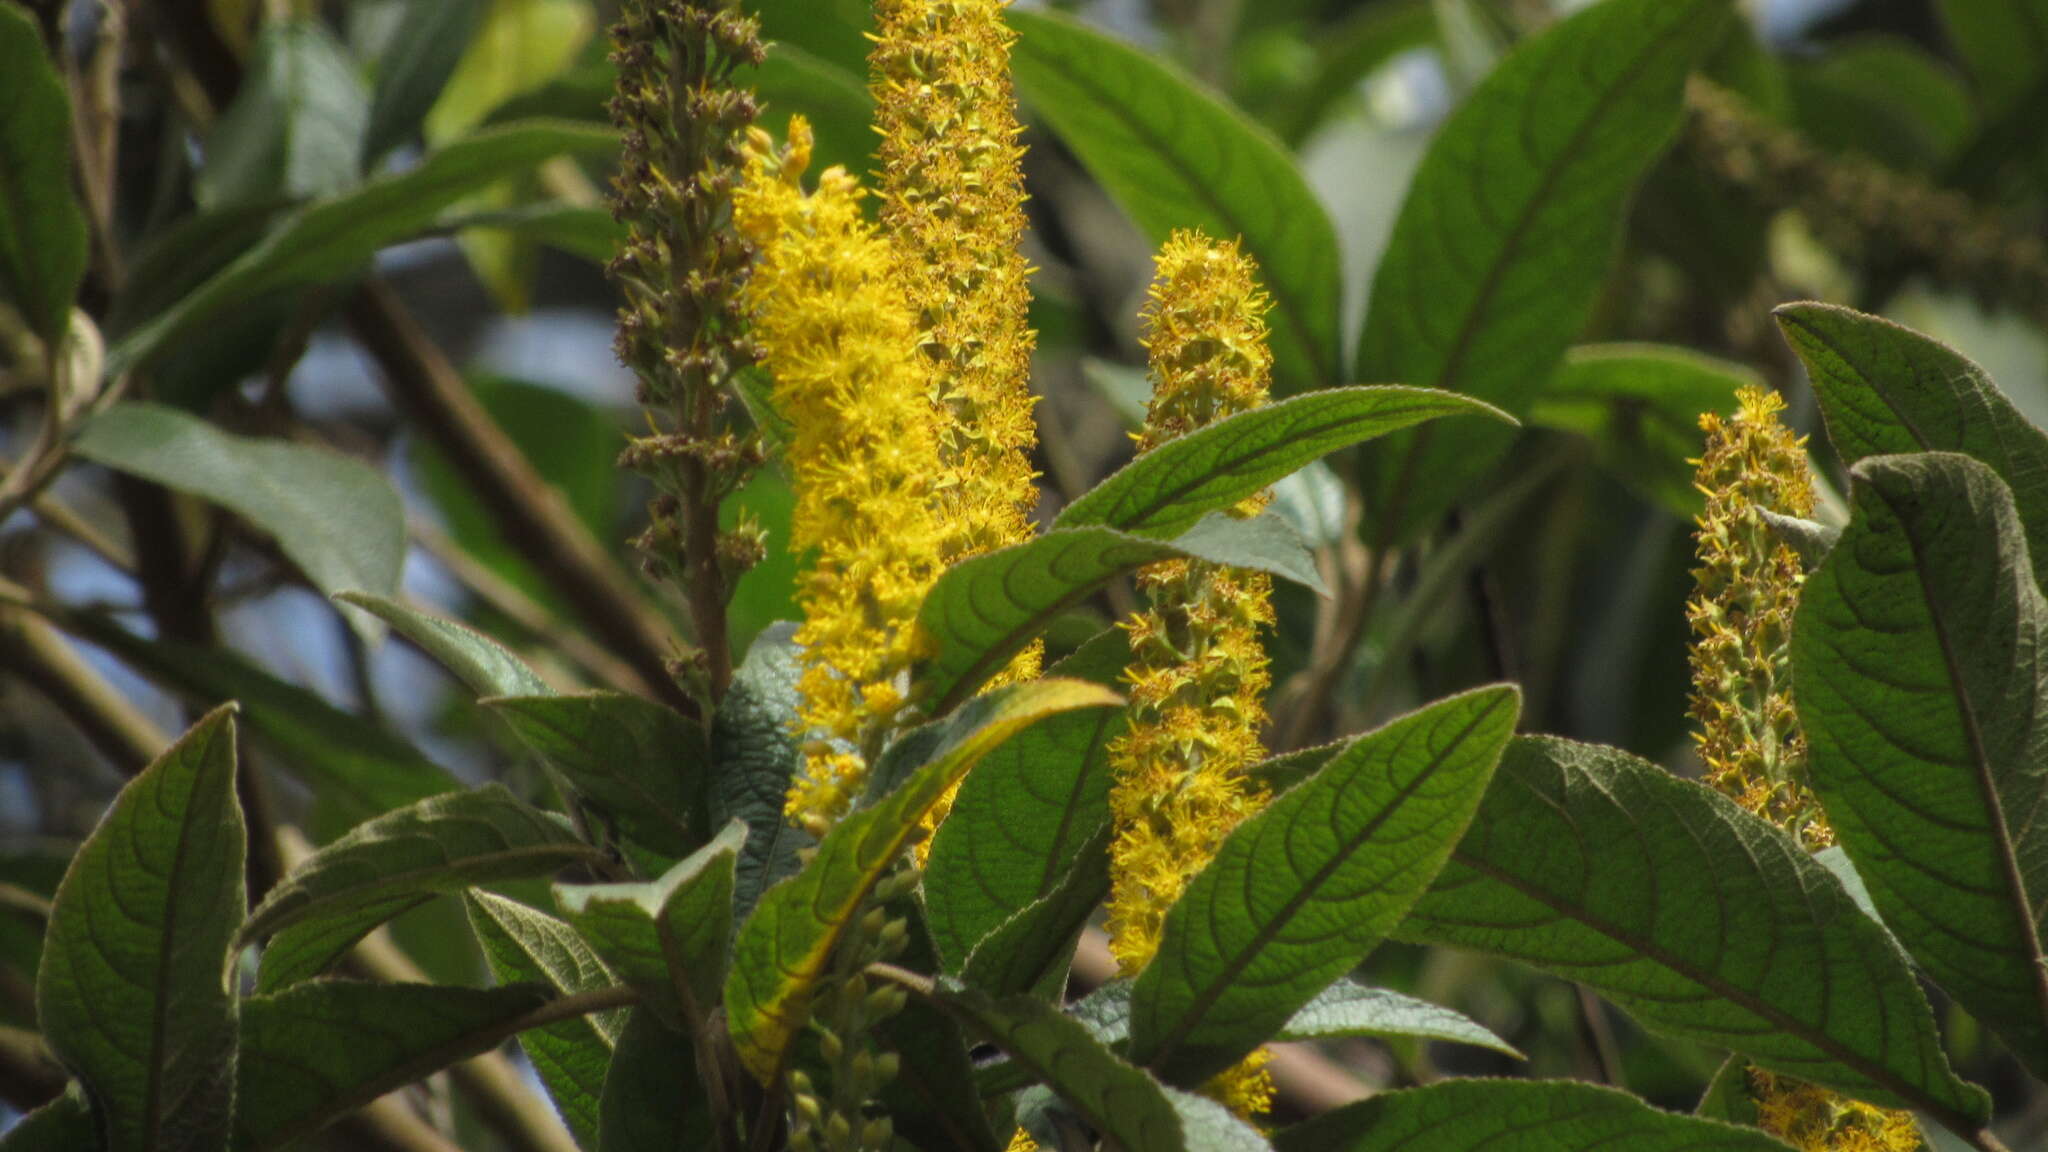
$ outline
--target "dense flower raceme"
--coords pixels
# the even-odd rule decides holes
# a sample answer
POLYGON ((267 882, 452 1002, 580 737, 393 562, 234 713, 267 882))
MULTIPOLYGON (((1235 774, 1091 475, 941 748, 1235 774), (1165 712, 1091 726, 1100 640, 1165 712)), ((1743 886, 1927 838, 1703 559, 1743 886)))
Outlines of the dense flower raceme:
POLYGON ((811 734, 803 773, 789 794, 786 811, 793 821, 820 830, 849 809, 877 743, 904 707, 903 682, 918 650, 914 614, 941 569, 940 526, 931 492, 940 471, 936 424, 916 363, 917 329, 892 251, 861 211, 862 187, 837 166, 824 172, 810 195, 799 186, 812 146, 808 124, 795 117, 787 147, 778 152, 758 133, 750 151, 747 179, 735 198, 735 221, 762 254, 744 293, 774 383, 773 400, 792 428, 786 455, 796 496, 791 547, 816 557, 798 585, 804 620, 796 637, 804 652, 801 719, 811 734))
MULTIPOLYGON (((1166 912, 1232 829, 1264 803, 1267 793, 1246 771, 1264 756, 1260 739, 1269 674, 1258 632, 1272 623, 1269 577, 1200 561, 1180 560, 1149 566, 1138 579, 1149 606, 1130 620, 1129 730, 1112 745, 1114 839, 1108 920, 1113 952, 1126 976, 1140 971, 1156 952, 1166 912)), ((1154 392, 1140 444, 1142 450, 1267 401, 1271 369, 1264 317, 1269 302, 1256 285, 1254 264, 1236 248, 1191 232, 1178 232, 1162 248, 1144 319, 1154 392)), ((1263 1050, 1209 1085, 1211 1094, 1244 1116, 1263 1112, 1272 1095, 1263 1050)), ((1254 516, 1266 501, 1264 495, 1243 501, 1232 513, 1254 516)))
MULTIPOLYGON (((1829 824, 1805 781, 1805 743, 1792 702, 1789 642, 1804 572, 1796 552, 1780 540, 1762 513, 1807 516, 1813 511, 1813 480, 1802 441, 1781 424, 1782 399, 1761 387, 1741 388, 1736 413, 1727 419, 1711 413, 1701 419, 1706 445, 1695 479, 1706 499, 1697 537, 1696 595, 1688 607, 1693 630, 1694 715, 1701 725, 1699 744, 1709 783, 1817 850, 1833 842, 1829 824)), ((1909 1152, 1924 1147, 1911 1115, 1863 1104, 1831 1091, 1752 1068, 1745 1084, 1762 1128, 1805 1152, 1909 1152)))

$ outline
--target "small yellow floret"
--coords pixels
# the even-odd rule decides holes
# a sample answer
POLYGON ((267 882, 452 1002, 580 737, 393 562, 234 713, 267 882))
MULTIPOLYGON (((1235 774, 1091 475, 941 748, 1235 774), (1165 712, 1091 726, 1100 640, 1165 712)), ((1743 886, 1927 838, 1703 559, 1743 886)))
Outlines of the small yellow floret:
POLYGON ((915 612, 942 567, 931 486, 939 471, 934 417, 915 366, 916 329, 892 252, 860 212, 860 183, 839 167, 822 173, 815 193, 805 195, 798 180, 808 164, 811 138, 807 123, 793 117, 788 148, 778 153, 756 132, 745 183, 735 195, 735 221, 761 254, 744 294, 766 365, 775 377, 773 401, 792 429, 786 455, 796 497, 790 546, 814 557, 797 588, 805 619, 795 638, 804 647, 801 720, 811 738, 805 769, 786 800, 789 817, 815 829, 830 823, 851 806, 881 736, 903 706, 902 683, 916 652, 915 612))
POLYGON ((1920 1152, 1927 1147, 1909 1113, 1878 1108, 1790 1078, 1753 1068, 1748 1070, 1749 1093, 1756 1106, 1759 1127, 1804 1152, 1920 1152))

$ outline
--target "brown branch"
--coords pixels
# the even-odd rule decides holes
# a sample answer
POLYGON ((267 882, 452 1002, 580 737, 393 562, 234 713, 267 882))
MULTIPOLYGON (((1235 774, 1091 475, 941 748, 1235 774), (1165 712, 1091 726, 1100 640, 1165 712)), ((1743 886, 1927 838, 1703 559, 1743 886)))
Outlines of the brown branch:
POLYGON ((28 684, 49 699, 123 775, 135 775, 169 745, 171 739, 99 675, 47 621, 18 605, 0 607, 0 663, 20 674, 28 684))
POLYGON ((461 375, 423 331, 388 284, 373 278, 358 291, 347 310, 356 335, 380 366, 391 398, 449 459, 519 553, 554 586, 602 642, 628 664, 670 704, 687 710, 695 707, 670 676, 666 662, 675 646, 658 614, 641 597, 624 572, 471 394, 461 375))

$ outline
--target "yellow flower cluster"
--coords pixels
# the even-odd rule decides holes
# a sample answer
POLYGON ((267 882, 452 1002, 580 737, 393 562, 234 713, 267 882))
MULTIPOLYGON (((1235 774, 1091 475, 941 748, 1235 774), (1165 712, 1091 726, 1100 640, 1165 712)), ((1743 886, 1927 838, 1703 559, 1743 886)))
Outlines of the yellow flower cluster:
POLYGON ((1748 1076, 1750 1096, 1757 1102, 1759 1127, 1803 1152, 1919 1152, 1926 1146, 1909 1112, 1884 1110, 1790 1078, 1779 1077, 1761 1069, 1749 1068, 1748 1076))
POLYGON ((1791 625, 1804 576, 1798 555, 1774 534, 1762 511, 1805 517, 1813 510, 1813 482, 1803 445, 1777 418, 1784 402, 1772 391, 1751 385, 1738 391, 1738 411, 1728 420, 1710 412, 1701 418, 1707 448, 1697 464, 1696 484, 1707 500, 1698 523, 1696 590, 1687 610, 1694 637, 1692 714, 1701 726, 1697 737, 1710 784, 1818 849, 1832 842, 1832 832, 1804 780, 1804 741, 1793 709, 1789 670, 1791 625))
POLYGON ((791 534, 792 549, 815 554, 797 592, 806 617, 795 638, 804 648, 801 719, 813 737, 803 774, 786 799, 790 819, 819 831, 851 807, 876 741, 904 705, 902 682, 916 653, 915 613, 941 568, 932 486, 939 470, 936 422, 916 366, 917 323, 900 281, 901 267, 886 241, 861 214, 861 185, 841 168, 828 169, 808 196, 799 185, 810 155, 811 133, 802 118, 791 119, 788 148, 776 153, 763 133, 753 137, 746 180, 734 197, 735 223, 761 254, 743 293, 766 364, 775 377, 774 402, 793 430, 786 454, 796 498, 791 534))
POLYGON ((1025 540, 1037 496, 1029 456, 1036 439, 1028 377, 1034 337, 1027 324, 1030 270, 1019 247, 1026 224, 1018 123, 1008 64, 1014 34, 1002 20, 1003 0, 878 0, 871 66, 881 164, 881 219, 903 266, 903 280, 917 314, 925 387, 942 412, 940 447, 944 469, 936 492, 947 525, 942 554, 948 563, 1025 540))
MULTIPOLYGON (((1246 771, 1264 756, 1260 739, 1269 674, 1258 630, 1273 623, 1268 576, 1182 559, 1149 566, 1138 578, 1150 606, 1130 619, 1129 728, 1111 747, 1114 837, 1108 923, 1114 953, 1125 975, 1138 973, 1156 952, 1166 912, 1230 831, 1265 802, 1266 792, 1246 771)), ((1192 232, 1176 232, 1162 248, 1144 319, 1154 392, 1140 444, 1142 450, 1267 401, 1272 367, 1263 318, 1269 301, 1256 286, 1254 265, 1239 249, 1192 232)), ((1273 1091, 1262 1050, 1206 1087, 1208 1093, 1243 1116, 1264 1112, 1273 1091)), ((1264 495, 1243 501, 1232 513, 1250 517, 1265 503, 1264 495)))

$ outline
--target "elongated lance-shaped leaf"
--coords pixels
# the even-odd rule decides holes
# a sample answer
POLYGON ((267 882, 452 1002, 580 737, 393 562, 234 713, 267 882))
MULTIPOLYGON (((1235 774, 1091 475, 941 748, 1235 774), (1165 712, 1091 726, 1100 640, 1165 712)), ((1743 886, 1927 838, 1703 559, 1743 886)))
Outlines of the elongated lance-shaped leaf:
POLYGON ((1801 722, 1808 736, 1811 777, 1840 839, 1884 921, 1941 987, 2009 1043, 2027 1066, 2048 1077, 2048 682, 2048 604, 2039 590, 2011 493, 1989 467, 1965 455, 1930 453, 1867 458, 1853 469, 1852 518, 1840 541, 1807 583, 1793 628, 1794 691, 1801 722))
POLYGON ((1284 1130, 1275 1141, 1276 1152, 1381 1152, 1425 1148, 1434 1152, 1604 1152, 1625 1147, 1630 1152, 1788 1152, 1788 1146, 1759 1131, 1692 1116, 1665 1113, 1622 1091, 1574 1081, 1452 1080, 1425 1087, 1385 1093, 1329 1112, 1284 1130))
POLYGON ((1786 834, 1718 793, 1615 749, 1550 738, 1521 737, 1511 743, 1479 812, 1434 885, 1395 933, 1396 937, 1507 956, 1581 982, 1616 1003, 1653 1031, 1734 1049, 1775 1070, 1882 1105, 1920 1109, 1959 1129, 1983 1121, 1989 1099, 1949 1070, 1929 1008, 1904 956, 1881 927, 1859 911, 1838 880, 1786 834))
POLYGON ((1176 1084, 1195 1087, 1255 1049, 1331 983, 1358 964, 1428 886, 1470 821, 1519 716, 1519 691, 1497 685, 1453 697, 1360 737, 1313 776, 1286 792, 1234 830, 1167 915, 1158 952, 1134 983, 1131 1057, 1176 1084))
POLYGON ((85 1086, 108 1152, 212 1152, 225 1144, 233 1121, 236 1056, 236 1002, 229 982, 236 924, 244 907, 245 831, 236 793, 235 729, 232 705, 210 713, 120 791, 98 826, 74 856, 52 905, 37 981, 37 1016, 49 1048, 85 1086))
POLYGON ((919 612, 918 625, 934 642, 936 654, 918 669, 914 689, 933 715, 943 715, 968 697, 1057 617, 1115 577, 1157 561, 1185 556, 1297 578, 1314 567, 1297 535, 1289 546, 1273 538, 1270 514, 1247 521, 1214 514, 1172 541, 1151 540, 1100 526, 1053 530, 1024 543, 971 558, 948 569, 928 592, 919 612))
POLYGON ((783 819, 783 802, 802 755, 797 735, 798 681, 802 670, 792 624, 778 621, 753 641, 712 721, 712 761, 719 769, 711 775, 707 798, 710 825, 717 826, 736 819, 746 823, 749 835, 737 861, 733 915, 744 918, 767 888, 797 871, 799 851, 812 843, 810 836, 783 819))
POLYGON ((484 702, 585 801, 613 820, 624 837, 672 859, 688 854, 704 840, 706 739, 698 724, 660 703, 625 693, 604 691, 574 694, 487 698, 484 702))
POLYGON ((70 174, 70 119, 64 84, 44 44, 38 22, 28 9, 0 8, 0 107, 8 110, 0 120, 0 295, 14 300, 35 333, 50 345, 64 339, 76 293, 87 264, 88 236, 84 214, 73 195, 70 174))
POLYGON ((960 977, 966 984, 999 996, 1036 989, 1054 999, 1063 987, 1079 935, 1110 890, 1109 849, 1114 830, 1104 822, 1093 837, 1079 845, 1058 885, 1042 897, 1027 904, 983 935, 961 965, 960 977))
POLYGON ((234 1148, 248 1152, 284 1147, 382 1095, 470 1057, 495 1049, 551 998, 540 985, 520 985, 489 989, 315 980, 273 995, 256 995, 243 1001, 240 1020, 241 1076, 234 1148))
POLYGON ((943 733, 928 761, 879 802, 848 815, 830 830, 803 871, 766 892, 739 932, 723 995, 728 1025, 741 1062, 760 1082, 769 1083, 781 1073, 791 1044, 806 1018, 812 990, 825 970, 833 950, 876 883, 909 846, 925 813, 985 755, 1035 722, 1060 712, 1117 705, 1121 698, 1101 686, 1069 680, 1044 680, 1009 686, 976 698, 941 725, 943 733))
POLYGON ((1441 391, 1386 385, 1329 389, 1255 408, 1159 444, 1067 506, 1054 522, 1057 528, 1102 525, 1145 537, 1170 538, 1190 528, 1206 513, 1227 508, 1330 452, 1443 416, 1482 415, 1513 424, 1512 417, 1472 398, 1441 391))
POLYGON ((554 896, 568 921, 619 977, 640 991, 644 1002, 671 1028, 688 1031, 700 1027, 720 996, 731 931, 735 861, 747 835, 746 825, 735 820, 706 845, 653 882, 593 885, 555 885, 554 896))
MULTIPOLYGON (((1439 131, 1412 182, 1376 275, 1354 372, 1361 376, 1468 393, 1520 417, 1583 325, 1604 280, 1634 187, 1678 128, 1685 77, 1716 45, 1733 7, 1729 0, 1601 0, 1518 46, 1485 78, 1439 131)), ((1399 543, 1426 529, 1498 460, 1513 436, 1510 430, 1472 420, 1398 433, 1370 449, 1368 521, 1379 540, 1399 543)))
POLYGON ((632 1010, 620 1036, 604 1080, 600 1103, 596 1152, 667 1152, 717 1146, 708 1094, 698 1087, 704 1082, 698 1072, 696 1048, 690 1036, 670 1029, 644 1007, 632 1010))
POLYGON ((493 639, 466 624, 415 608, 372 592, 349 590, 336 593, 335 600, 369 613, 386 622, 444 666, 478 696, 530 696, 551 694, 549 686, 526 662, 493 639))
MULTIPOLYGON (((1340 979, 1322 990, 1272 1034, 1271 1039, 1286 1041, 1335 1039, 1358 1036, 1436 1040, 1484 1047, 1520 1059, 1522 1054, 1490 1030, 1456 1011, 1389 990, 1365 986, 1349 979, 1340 979)), ((1130 1037, 1131 981, 1114 980, 1099 987, 1069 1009, 1099 1038, 1121 1049, 1130 1037)))
MULTIPOLYGON (((111 408, 88 421, 71 448, 78 456, 193 494, 230 510, 276 538, 279 546, 316 586, 328 593, 354 588, 389 594, 396 588, 405 548, 404 509, 395 489, 382 474, 362 462, 310 445, 233 436, 182 410, 131 401, 111 408)), ((350 614, 350 623, 368 639, 382 635, 382 624, 373 618, 350 614)))
POLYGON ((489 881, 548 875, 573 863, 595 859, 598 851, 578 838, 564 819, 521 802, 499 784, 435 797, 365 823, 302 861, 264 898, 242 927, 241 940, 251 942, 272 937, 262 956, 260 986, 267 992, 316 975, 375 926, 430 898, 489 881))
POLYGON ((203 209, 325 196, 344 191, 359 180, 363 133, 369 109, 361 72, 348 46, 321 20, 296 13, 263 22, 248 53, 235 95, 208 129, 203 162, 193 182, 193 197, 203 209))
POLYGON ((1341 382, 1339 252, 1334 227, 1294 161, 1277 141, 1218 98, 1159 60, 1060 15, 1014 9, 1006 15, 1021 34, 1011 60, 1019 92, 1037 115, 1063 140, 1156 245, 1175 228, 1199 228, 1215 237, 1237 238, 1259 267, 1262 282, 1273 298, 1270 341, 1274 355, 1276 384, 1285 393, 1332 386, 1341 382))
POLYGON ((1829 439, 1844 462, 1851 465, 1869 456, 1944 451, 1966 454, 1992 468, 2011 490, 2038 577, 2048 562, 2048 435, 2025 419, 1980 366, 1943 343, 1881 318, 1818 302, 1782 305, 1774 314, 1788 342, 1806 366, 1825 421, 1829 439))
MULTIPOLYGON (((501 985, 542 983, 564 994, 595 992, 618 983, 606 966, 568 925, 521 903, 473 888, 464 895, 471 924, 494 976, 501 985)), ((608 1010, 556 1021, 520 1034, 520 1043, 571 1131, 585 1148, 596 1148, 603 1085, 628 1014, 608 1010)))

